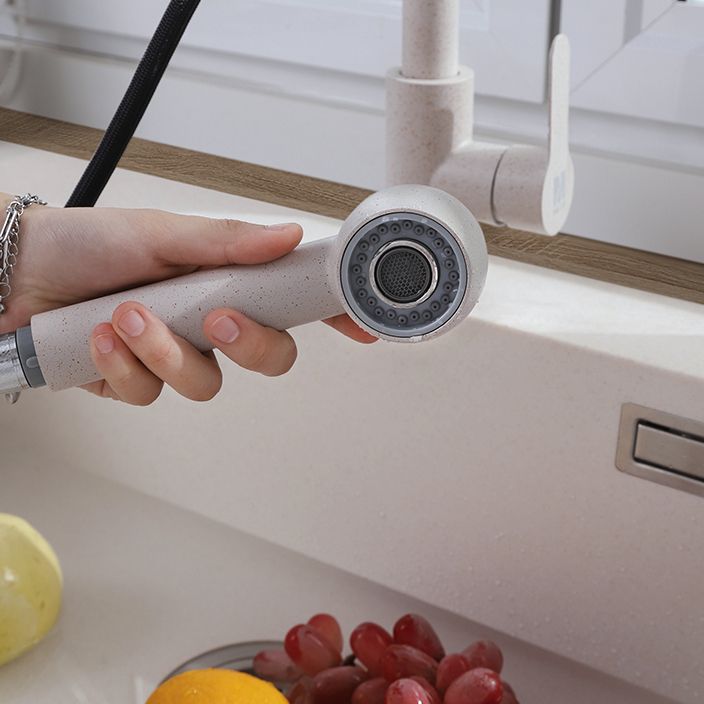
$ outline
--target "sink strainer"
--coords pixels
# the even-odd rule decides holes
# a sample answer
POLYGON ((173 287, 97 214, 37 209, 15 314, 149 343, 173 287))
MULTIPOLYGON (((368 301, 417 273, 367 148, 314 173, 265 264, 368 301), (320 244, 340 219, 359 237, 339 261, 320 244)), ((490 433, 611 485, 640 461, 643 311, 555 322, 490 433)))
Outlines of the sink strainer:
MULTIPOLYGON (((221 669, 228 669, 253 674, 253 659, 261 650, 282 649, 284 644, 279 641, 251 641, 223 646, 198 655, 185 662, 166 676, 163 681, 167 680, 176 675, 192 670, 212 668, 221 669)), ((284 685, 274 682, 278 689, 283 690, 284 685)))
MULTIPOLYGON (((254 675, 253 666, 253 661, 256 655, 263 650, 276 650, 283 649, 283 643, 279 641, 251 641, 240 643, 232 644, 213 649, 192 658, 187 661, 171 672, 163 679, 162 683, 179 674, 192 670, 213 668, 220 669, 228 669, 254 675)), ((291 682, 272 682, 283 694, 291 686, 291 682)), ((342 665, 354 665, 356 661, 355 656, 352 654, 343 659, 342 665)))

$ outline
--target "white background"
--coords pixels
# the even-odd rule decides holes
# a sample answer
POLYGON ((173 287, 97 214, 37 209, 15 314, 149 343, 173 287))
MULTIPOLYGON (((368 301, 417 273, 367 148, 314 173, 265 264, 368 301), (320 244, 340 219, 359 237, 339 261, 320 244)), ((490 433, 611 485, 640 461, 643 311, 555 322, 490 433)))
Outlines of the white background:
MULTIPOLYGON (((574 47, 571 140, 577 168, 577 194, 566 232, 704 261, 704 65, 704 3, 660 0, 462 0, 461 59, 477 72, 477 134, 483 140, 536 142, 545 138, 544 100, 546 50, 558 16, 574 47)), ((384 186, 384 73, 399 60, 401 0, 204 0, 140 129, 140 136, 366 187, 384 186)), ((165 4, 165 0, 124 0, 120 3, 96 3, 91 0, 25 0, 28 16, 24 70, 17 90, 3 104, 101 128, 107 124, 165 4)), ((16 27, 8 16, 0 16, 0 34, 11 37, 16 27)))

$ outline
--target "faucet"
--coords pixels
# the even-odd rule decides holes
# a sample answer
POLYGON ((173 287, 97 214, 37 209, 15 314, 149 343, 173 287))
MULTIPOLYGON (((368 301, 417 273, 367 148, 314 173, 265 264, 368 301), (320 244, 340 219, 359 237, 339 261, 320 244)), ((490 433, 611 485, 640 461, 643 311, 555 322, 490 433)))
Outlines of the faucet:
POLYGON ((564 225, 572 202, 574 187, 574 168, 568 142, 570 47, 566 35, 558 34, 551 44, 548 65, 548 93, 549 127, 547 144, 543 146, 516 144, 507 146, 475 141, 473 137, 474 71, 459 64, 459 0, 404 0, 402 67, 389 70, 387 77, 387 180, 389 185, 415 183, 435 186, 455 196, 482 222, 550 235, 556 234, 564 225))

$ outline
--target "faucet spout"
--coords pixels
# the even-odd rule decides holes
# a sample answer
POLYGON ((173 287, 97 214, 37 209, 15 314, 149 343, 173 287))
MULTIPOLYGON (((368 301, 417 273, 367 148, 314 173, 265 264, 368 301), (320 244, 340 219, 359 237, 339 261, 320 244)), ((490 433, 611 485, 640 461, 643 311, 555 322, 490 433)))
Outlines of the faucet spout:
POLYGON ((472 70, 459 64, 459 0, 403 0, 403 67, 391 69, 387 75, 387 181, 389 185, 410 184, 428 184, 454 195, 482 221, 552 235, 562 228, 568 216, 574 193, 574 166, 569 152, 568 129, 570 58, 569 41, 565 35, 555 36, 550 50, 548 65, 548 97, 550 124, 547 145, 501 145, 476 141, 473 134, 474 76, 472 70))
POLYGON ((451 78, 457 76, 459 69, 459 0, 403 0, 403 43, 402 74, 405 78, 426 80, 451 78))

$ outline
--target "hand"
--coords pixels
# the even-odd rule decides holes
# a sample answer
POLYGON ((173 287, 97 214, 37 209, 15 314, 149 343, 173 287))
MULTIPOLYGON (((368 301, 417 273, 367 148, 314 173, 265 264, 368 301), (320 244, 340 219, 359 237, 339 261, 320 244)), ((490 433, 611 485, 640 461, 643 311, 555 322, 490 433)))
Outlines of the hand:
MULTIPOLYGON (((7 312, 0 317, 0 334, 28 324, 34 314, 114 292, 196 271, 201 268, 238 264, 249 265, 272 261, 292 251, 302 238, 300 225, 288 224, 266 227, 233 220, 218 220, 149 210, 91 209, 61 209, 32 206, 22 216, 18 262, 11 280, 12 293, 6 302, 7 312)), ((222 375, 213 353, 202 353, 173 333, 143 305, 127 300, 115 309, 111 320, 96 326, 90 341, 92 357, 104 380, 85 386, 92 393, 137 405, 146 405, 157 399, 165 382, 192 400, 209 400, 220 390, 222 375)), ((297 356, 296 344, 289 333, 265 327, 234 310, 220 309, 210 312, 204 320, 204 333, 214 346, 240 366, 272 377, 290 370, 297 356)), ((325 322, 349 337, 365 344, 376 339, 361 329, 345 314, 325 322)), ((0 205, 11 199, 0 193, 0 205)))

